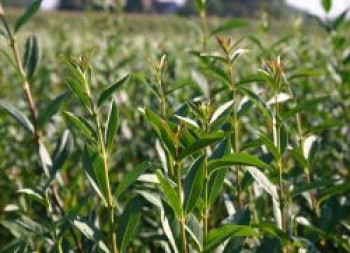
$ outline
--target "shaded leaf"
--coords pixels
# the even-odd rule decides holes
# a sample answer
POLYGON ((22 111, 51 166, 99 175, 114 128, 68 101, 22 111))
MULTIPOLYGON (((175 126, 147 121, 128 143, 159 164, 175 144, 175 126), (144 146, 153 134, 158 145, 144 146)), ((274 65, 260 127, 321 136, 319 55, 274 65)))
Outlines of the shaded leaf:
POLYGON ((231 225, 226 225, 222 226, 219 228, 210 230, 209 234, 208 235, 204 249, 204 252, 210 252, 217 247, 226 240, 230 238, 237 237, 253 236, 257 236, 259 233, 254 229, 248 226, 241 225, 237 225, 229 224, 231 225))
POLYGON ((1 108, 11 115, 15 120, 29 132, 33 134, 34 132, 34 128, 32 124, 26 115, 25 115, 16 108, 7 102, 3 100, 0 100, 0 108, 1 108))
POLYGON ((14 29, 15 33, 17 33, 21 27, 27 23, 36 13, 39 9, 41 5, 42 1, 43 0, 34 0, 27 10, 25 12, 17 21, 14 29))
POLYGON ((210 160, 208 164, 208 169, 211 175, 211 173, 220 168, 225 167, 239 165, 248 166, 252 166, 268 170, 272 169, 270 165, 269 165, 257 158, 251 155, 244 153, 236 153, 232 154, 226 155, 225 156, 219 159, 210 160))
POLYGON ((114 138, 117 132, 119 123, 119 110, 117 106, 115 101, 112 101, 108 119, 107 124, 105 136, 105 141, 107 149, 108 148, 112 145, 113 141, 114 138))
POLYGON ((182 217, 182 204, 180 200, 180 197, 177 192, 171 185, 167 179, 163 176, 160 170, 158 170, 157 173, 157 177, 160 183, 161 189, 167 200, 174 211, 176 213, 177 217, 182 217))
POLYGON ((44 111, 41 115, 39 119, 39 123, 42 128, 44 127, 46 123, 50 121, 53 116, 59 111, 62 106, 67 100, 69 97, 69 93, 67 92, 64 93, 59 95, 52 101, 48 104, 44 111))
POLYGON ((102 251, 108 253, 110 252, 104 242, 104 237, 100 230, 87 222, 78 217, 75 217, 77 218, 71 220, 72 225, 78 229, 87 239, 92 241, 95 242, 102 251))
POLYGON ((27 78, 30 79, 33 77, 40 63, 41 57, 41 52, 38 41, 35 35, 31 35, 27 40, 25 46, 25 51, 23 63, 23 66, 25 70, 27 78))
POLYGON ((138 165, 131 171, 124 176, 122 181, 121 182, 118 186, 115 192, 115 198, 118 200, 121 195, 131 186, 132 186, 139 177, 148 169, 152 166, 152 162, 146 161, 138 165))
POLYGON ((119 222, 117 230, 117 244, 121 252, 124 252, 129 244, 131 243, 137 232, 139 228, 141 215, 141 201, 140 196, 135 196, 137 197, 132 198, 127 204, 119 220, 119 222))
POLYGON ((110 86, 104 90, 102 92, 98 99, 98 106, 100 106, 113 95, 114 92, 116 91, 129 80, 130 75, 128 74, 123 77, 110 86))
POLYGON ((186 213, 190 213, 195 206, 199 198, 200 198, 203 187, 204 181, 205 172, 204 170, 205 156, 200 156, 192 165, 189 170, 189 172, 187 176, 186 177, 184 185, 184 193, 185 197, 184 204, 184 209, 186 213))
POLYGON ((249 26, 249 23, 243 20, 236 19, 232 19, 228 21, 227 21, 218 27, 214 29, 211 33, 211 36, 215 35, 221 32, 226 32, 226 31, 238 28, 240 28, 244 27, 249 26))
POLYGON ((212 134, 208 134, 200 136, 199 137, 197 140, 188 147, 183 150, 180 154, 180 159, 183 159, 192 154, 220 140, 225 137, 225 133, 216 133, 212 134))

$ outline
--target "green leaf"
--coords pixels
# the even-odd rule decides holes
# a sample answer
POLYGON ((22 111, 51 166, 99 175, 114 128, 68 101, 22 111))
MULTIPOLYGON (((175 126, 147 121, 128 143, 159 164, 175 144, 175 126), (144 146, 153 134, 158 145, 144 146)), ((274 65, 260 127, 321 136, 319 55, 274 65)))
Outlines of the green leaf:
POLYGON ((268 150, 274 157, 277 161, 280 157, 280 154, 278 150, 273 141, 266 135, 261 132, 259 132, 260 139, 265 145, 268 150))
POLYGON ((212 251, 226 240, 230 238, 238 237, 253 236, 258 236, 259 234, 256 230, 250 227, 242 225, 238 225, 228 224, 230 225, 225 225, 219 228, 210 230, 210 231, 207 238, 204 249, 204 252, 212 252, 212 251))
POLYGON ((322 4, 323 8, 327 13, 331 10, 332 6, 332 0, 322 0, 322 4))
POLYGON ((43 188, 43 191, 47 189, 47 188, 55 177, 56 177, 57 172, 63 167, 71 151, 71 135, 69 131, 70 130, 65 130, 61 136, 57 144, 54 154, 53 163, 52 161, 52 166, 49 172, 50 175, 43 188))
POLYGON ((98 152, 91 147, 87 147, 86 146, 82 156, 84 169, 91 184, 96 193, 100 196, 103 201, 106 206, 109 193, 107 185, 105 173, 103 160, 102 158, 98 153, 98 152))
POLYGON ((167 96, 175 92, 176 91, 181 89, 189 85, 193 85, 193 86, 197 84, 192 80, 190 79, 186 79, 178 81, 175 85, 168 90, 166 91, 165 95, 167 96))
POLYGON ((324 201, 332 197, 340 194, 347 193, 350 191, 350 182, 348 181, 345 182, 340 184, 338 184, 324 191, 318 199, 318 205, 319 205, 324 201))
POLYGON ((39 9, 41 5, 42 1, 43 0, 34 0, 32 4, 30 6, 25 12, 17 21, 14 29, 14 30, 16 34, 24 24, 25 25, 36 13, 39 9))
POLYGON ((175 115, 176 118, 188 125, 194 128, 199 129, 200 129, 200 127, 196 121, 191 119, 190 118, 177 115, 175 115))
POLYGON ((108 119, 108 122, 105 135, 106 141, 105 139, 106 147, 108 148, 112 145, 113 141, 114 138, 117 132, 119 123, 119 110, 115 101, 112 101, 111 103, 111 107, 108 119))
POLYGON ((70 122, 74 124, 80 131, 83 135, 87 137, 88 139, 93 140, 96 135, 94 132, 93 128, 90 125, 86 120, 74 114, 69 112, 65 112, 65 114, 70 122))
POLYGON ((188 234, 189 234, 196 244, 197 248, 198 248, 199 252, 202 252, 203 251, 202 247, 203 243, 203 230, 201 225, 199 221, 194 214, 191 213, 187 215, 186 222, 186 230, 188 234))
POLYGON ((184 209, 188 215, 189 212, 190 213, 195 206, 199 198, 200 198, 203 187, 204 181, 205 172, 204 170, 205 156, 200 156, 192 165, 189 170, 189 172, 187 176, 186 177, 184 184, 184 194, 185 198, 184 203, 184 209))
POLYGON ((110 98, 115 91, 116 91, 129 80, 129 74, 126 75, 104 90, 102 92, 98 99, 98 106, 101 106, 104 102, 110 98))
POLYGON ((34 128, 32 124, 26 115, 25 115, 16 108, 7 102, 3 100, 0 100, 0 108, 1 108, 11 115, 15 120, 29 132, 33 134, 34 132, 34 128))
POLYGON ((168 124, 156 114, 152 111, 149 109, 145 109, 145 114, 146 118, 152 126, 156 131, 160 139, 164 144, 168 152, 168 154, 174 157, 176 149, 174 144, 176 141, 175 135, 168 124))
POLYGON ((67 80, 67 84, 73 93, 78 98, 79 102, 83 105, 89 110, 90 110, 91 106, 90 98, 84 89, 84 86, 75 78, 68 77, 67 80))
POLYGON ((136 234, 139 228, 141 215, 141 197, 139 196, 135 196, 137 197, 132 198, 127 204, 120 218, 119 217, 119 222, 117 230, 117 244, 119 248, 120 252, 125 252, 125 251, 127 247, 132 241, 136 234))
POLYGON ((272 167, 259 159, 251 155, 244 153, 235 153, 233 154, 225 155, 225 156, 219 159, 214 159, 209 161, 208 165, 208 169, 210 174, 220 168, 225 167, 238 165, 247 166, 254 166, 259 168, 268 170, 272 170, 272 167))
POLYGON ((226 133, 215 133, 211 134, 208 134, 197 137, 199 138, 187 148, 183 150, 180 154, 180 159, 183 159, 192 154, 204 148, 209 145, 213 144, 218 141, 224 138, 225 134, 226 133))
POLYGON ((124 176, 122 181, 118 186, 115 192, 115 198, 118 200, 121 195, 131 186, 132 186, 139 177, 141 175, 148 169, 152 166, 152 163, 148 161, 145 161, 137 166, 131 171, 124 176))
POLYGON ((299 150, 293 149, 295 150, 289 150, 289 152, 295 160, 297 160, 303 168, 307 167, 308 166, 308 162, 305 158, 301 151, 298 149, 299 150))
POLYGON ((234 101, 230 101, 220 106, 213 114, 210 120, 210 127, 212 131, 215 130, 219 129, 227 120, 227 119, 230 115, 233 109, 233 107, 234 101))
POLYGON ((157 177, 160 183, 161 189, 167 200, 174 211, 178 218, 182 217, 182 212, 183 212, 182 208, 182 204, 180 200, 180 197, 177 192, 171 185, 169 181, 163 176, 160 170, 158 170, 157 173, 157 177))
POLYGON ((285 246, 289 243, 290 243, 290 236, 284 231, 278 228, 275 224, 264 222, 260 222, 259 224, 255 224, 251 225, 252 227, 257 228, 259 229, 261 233, 277 238, 279 238, 284 247, 285 246))
POLYGON ((110 252, 104 242, 104 237, 100 230, 87 222, 78 217, 76 218, 71 220, 72 225, 78 229, 87 239, 92 241, 96 243, 101 250, 106 253, 110 252))
MULTIPOLYGON (((211 204, 213 204, 217 198, 222 187, 223 186, 226 175, 228 169, 221 169, 212 173, 209 180, 208 184, 209 202, 211 204)), ((210 157, 210 160, 214 159, 218 159, 230 153, 230 138, 226 137, 223 141, 222 140, 214 150, 210 157)))
POLYGON ((311 127, 304 132, 303 135, 306 136, 314 134, 316 132, 322 131, 324 130, 328 130, 332 128, 336 128, 341 127, 345 124, 344 123, 337 121, 338 122, 332 121, 328 121, 330 122, 324 122, 326 123, 315 126, 311 127))
POLYGON ((298 113, 305 112, 311 110, 313 110, 319 103, 324 101, 327 100, 328 96, 325 96, 321 97, 308 100, 304 100, 300 102, 295 106, 285 112, 282 112, 282 113, 281 117, 285 120, 293 116, 298 113))
POLYGON ((226 32, 226 31, 238 28, 240 28, 244 27, 249 26, 249 23, 243 20, 235 19, 231 19, 218 27, 211 32, 211 36, 215 35, 222 32, 226 32))
POLYGON ((42 113, 40 118, 39 119, 39 123, 42 129, 44 127, 46 123, 50 121, 53 116, 59 111, 62 106, 67 100, 69 98, 69 94, 70 93, 66 92, 62 94, 61 94, 54 99, 54 100, 50 102, 43 113, 42 113))
POLYGON ((46 202, 44 197, 38 192, 32 189, 27 188, 25 189, 21 189, 17 191, 18 194, 22 194, 27 196, 45 206, 46 206, 46 202))
POLYGON ((251 91, 245 88, 241 87, 238 88, 238 89, 252 101, 262 112, 266 118, 270 119, 272 116, 272 114, 269 109, 268 109, 266 104, 260 99, 258 95, 257 95, 251 91))
POLYGON ((327 187, 333 185, 334 185, 335 181, 334 179, 323 179, 325 180, 314 181, 310 183, 305 183, 297 184, 297 185, 293 190, 290 195, 291 195, 291 198, 294 198, 305 192, 323 187, 327 187))
POLYGON ((258 169, 254 167, 247 167, 246 169, 258 183, 268 194, 270 194, 273 199, 275 199, 275 201, 279 201, 279 195, 278 197, 277 187, 272 183, 270 181, 265 174, 258 169))
POLYGON ((33 77, 37 70, 40 63, 41 57, 41 49, 40 49, 38 41, 35 35, 31 35, 27 40, 25 46, 25 51, 23 63, 23 66, 26 73, 27 78, 30 79, 33 77))
POLYGON ((339 15, 338 16, 334 21, 332 25, 334 30, 337 30, 340 25, 346 21, 346 19, 347 15, 350 10, 350 6, 349 5, 348 9, 345 10, 339 15))
POLYGON ((282 155, 284 155, 285 151, 287 150, 289 138, 287 127, 285 124, 282 124, 280 130, 280 148, 279 153, 282 155))

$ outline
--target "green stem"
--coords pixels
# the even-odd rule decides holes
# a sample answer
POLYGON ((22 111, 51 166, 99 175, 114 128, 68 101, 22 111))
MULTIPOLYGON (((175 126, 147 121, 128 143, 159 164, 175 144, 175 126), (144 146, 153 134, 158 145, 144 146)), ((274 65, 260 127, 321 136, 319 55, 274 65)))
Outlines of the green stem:
POLYGON ((109 178, 108 163, 108 159, 103 136, 102 129, 98 116, 98 112, 95 106, 93 104, 92 106, 92 110, 93 116, 92 114, 98 133, 98 140, 99 150, 103 159, 104 165, 104 175, 108 194, 107 199, 107 206, 109 214, 109 219, 111 238, 110 246, 113 253, 117 253, 118 252, 116 239, 115 226, 114 205, 111 190, 109 178))
POLYGON ((25 72, 20 54, 17 45, 16 40, 10 29, 6 20, 4 16, 0 14, 0 17, 4 25, 10 43, 10 47, 12 52, 15 59, 16 64, 22 80, 22 88, 25 94, 25 95, 30 112, 32 121, 34 128, 34 139, 35 143, 39 149, 40 141, 40 136, 37 122, 38 120, 38 115, 35 101, 34 101, 28 80, 25 72))
MULTIPOLYGON (((177 175, 178 193, 181 205, 182 205, 183 201, 183 193, 182 195, 183 189, 182 184, 181 173, 182 167, 181 162, 179 156, 179 135, 181 130, 180 126, 179 130, 176 135, 176 151, 175 158, 176 156, 175 164, 175 168, 177 175)), ((184 253, 188 253, 187 247, 186 228, 186 217, 184 211, 182 210, 181 216, 179 221, 181 226, 182 244, 182 248, 184 253)))
POLYGON ((208 160, 206 155, 205 159, 205 163, 204 166, 205 172, 204 191, 204 206, 203 225, 203 239, 205 245, 208 233, 208 221, 209 215, 208 190, 208 160))
MULTIPOLYGON (((230 79, 230 84, 233 95, 233 102, 234 100, 233 109, 233 113, 234 135, 234 142, 232 146, 233 149, 235 153, 239 153, 239 129, 238 108, 238 97, 237 90, 234 79, 234 72, 232 64, 230 62, 229 55, 227 52, 226 58, 226 62, 227 74, 229 75, 230 79)), ((242 198, 242 190, 240 174, 240 166, 236 166, 237 191, 237 199, 239 207, 241 208, 243 207, 242 198)))
MULTIPOLYGON (((305 159, 308 160, 308 158, 304 156, 304 138, 303 134, 301 121, 300 114, 298 113, 296 113, 297 130, 297 134, 298 142, 302 154, 305 159)), ((310 167, 308 161, 307 164, 304 168, 305 178, 306 176, 306 183, 309 185, 311 183, 310 174, 310 167)), ((294 106, 298 105, 297 101, 293 95, 291 87, 289 83, 287 84, 289 93, 293 101, 294 106)), ((309 192, 312 208, 314 209, 316 205, 316 200, 314 195, 312 191, 309 192)))
MULTIPOLYGON (((279 194, 280 200, 280 207, 282 223, 282 229, 286 229, 286 224, 284 212, 284 194, 283 175, 283 170, 282 155, 281 153, 277 162, 279 171, 279 180, 280 190, 279 194)), ((279 153, 281 149, 281 140, 280 142, 281 134, 281 130, 279 122, 278 123, 279 117, 279 104, 277 98, 277 94, 278 93, 274 94, 275 100, 275 110, 276 108, 275 115, 275 127, 274 125, 275 129, 276 127, 277 149, 279 153)))
MULTIPOLYGON (((181 228, 182 240, 183 252, 185 253, 189 252, 187 251, 187 247, 186 228, 186 220, 185 215, 183 210, 181 215, 180 222, 181 228)), ((183 191, 181 177, 181 162, 178 160, 177 159, 176 166, 177 174, 178 192, 181 204, 182 202, 183 204, 182 191, 183 191)))

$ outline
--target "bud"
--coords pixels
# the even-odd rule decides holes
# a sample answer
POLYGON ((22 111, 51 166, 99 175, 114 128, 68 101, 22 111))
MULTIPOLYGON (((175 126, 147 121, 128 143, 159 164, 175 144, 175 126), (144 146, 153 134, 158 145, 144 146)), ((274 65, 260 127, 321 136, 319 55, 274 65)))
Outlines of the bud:
POLYGON ((1 3, 0 4, 0 16, 3 16, 4 15, 4 11, 1 3))
POLYGON ((232 46, 232 42, 230 38, 217 37, 217 41, 222 49, 226 54, 230 54, 229 53, 231 50, 232 46))

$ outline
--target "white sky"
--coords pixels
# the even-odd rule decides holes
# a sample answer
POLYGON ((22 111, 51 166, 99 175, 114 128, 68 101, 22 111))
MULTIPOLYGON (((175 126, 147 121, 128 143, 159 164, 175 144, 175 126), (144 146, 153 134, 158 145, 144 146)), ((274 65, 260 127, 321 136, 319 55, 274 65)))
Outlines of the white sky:
MULTIPOLYGON (((327 15, 323 9, 321 4, 322 0, 286 0, 287 4, 288 4, 297 8, 308 12, 311 14, 316 15, 320 17, 326 17, 327 15)), ((333 0, 332 4, 332 8, 329 14, 328 14, 330 18, 334 18, 335 17, 344 11, 345 9, 350 8, 350 0, 333 0)))
MULTIPOLYGON (((285 0, 288 4, 302 10, 309 12, 309 13, 323 17, 325 17, 325 13, 321 5, 321 0, 285 0)), ((331 18, 335 16, 336 16, 347 8, 350 8, 350 0, 333 0, 333 3, 332 8, 329 14, 331 18)), ((60 0, 43 0, 42 7, 44 9, 53 9, 58 5, 59 1, 60 0)), ((186 0, 158 0, 161 2, 175 2, 181 5, 185 3, 186 0)), ((283 0, 281 0, 282 3, 283 0)))

